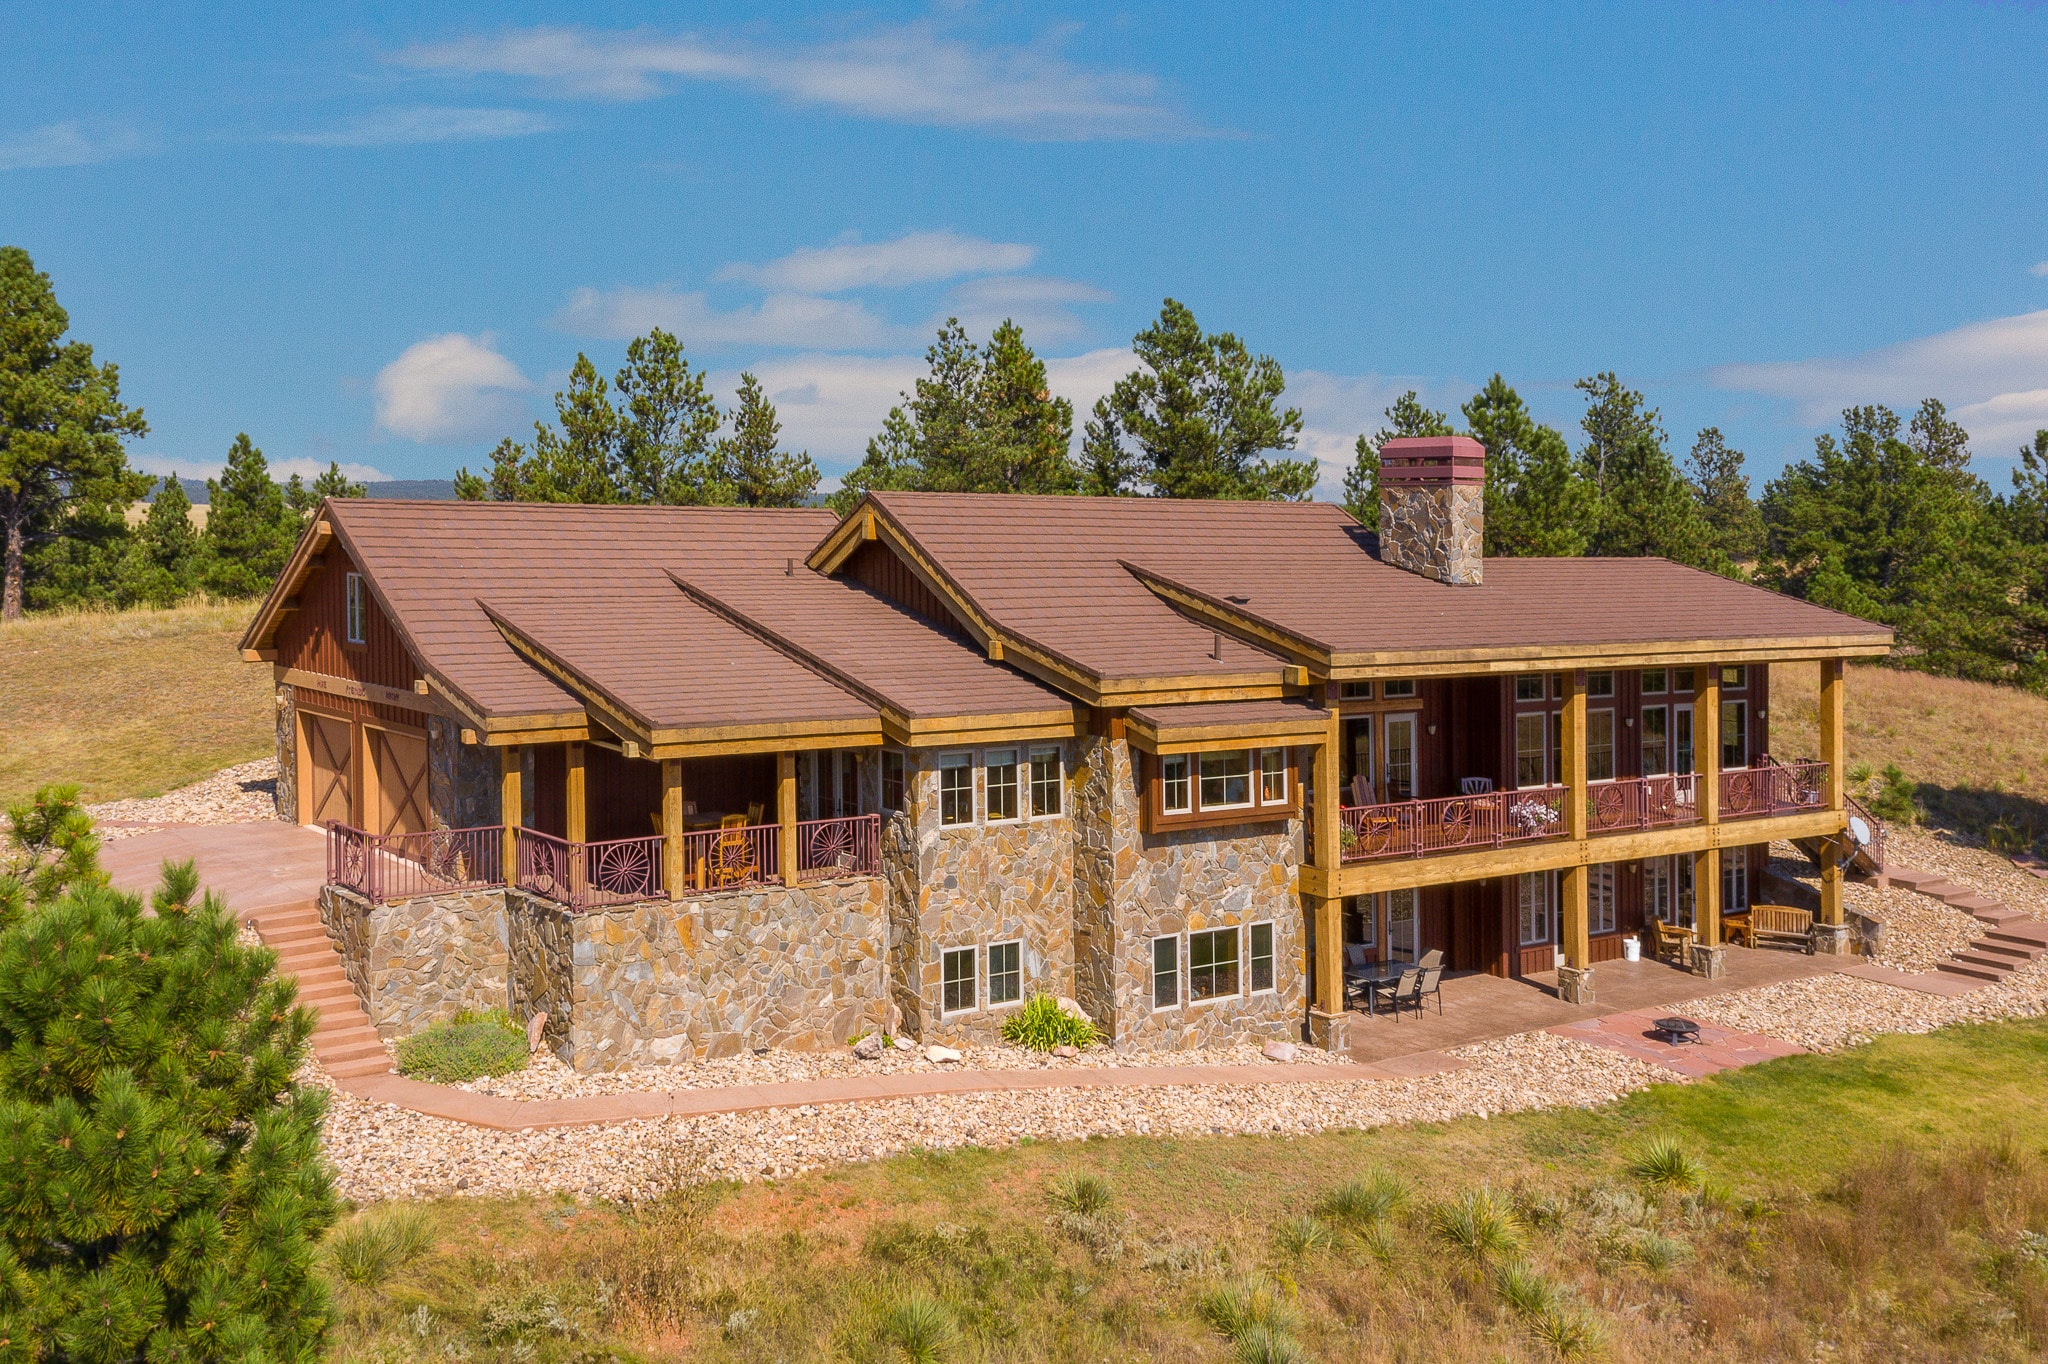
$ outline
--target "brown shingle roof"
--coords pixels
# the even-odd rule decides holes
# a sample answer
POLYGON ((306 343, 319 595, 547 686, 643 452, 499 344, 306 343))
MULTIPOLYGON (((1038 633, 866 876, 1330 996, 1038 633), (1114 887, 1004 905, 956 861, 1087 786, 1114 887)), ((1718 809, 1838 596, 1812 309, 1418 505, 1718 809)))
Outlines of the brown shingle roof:
POLYGON ((1161 743, 1203 739, 1262 738, 1298 735, 1320 736, 1329 719, 1329 711, 1304 700, 1276 699, 1153 705, 1131 708, 1127 719, 1161 743))
POLYGON ((1427 580, 1378 560, 1375 538, 1333 504, 881 493, 873 499, 992 620, 1026 640, 1038 641, 1100 676, 1164 675, 1197 670, 1209 633, 1145 588, 1134 568, 1189 588, 1338 657, 1567 646, 1603 647, 1677 640, 1842 639, 1889 644, 1890 630, 1797 599, 1658 559, 1489 559, 1483 586, 1453 587, 1427 580))

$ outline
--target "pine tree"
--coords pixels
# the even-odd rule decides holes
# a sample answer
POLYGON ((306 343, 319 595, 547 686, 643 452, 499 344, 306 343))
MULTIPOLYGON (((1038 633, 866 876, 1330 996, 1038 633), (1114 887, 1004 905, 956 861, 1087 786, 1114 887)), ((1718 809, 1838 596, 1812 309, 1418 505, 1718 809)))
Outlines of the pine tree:
MULTIPOLYGON (((81 536, 117 543, 125 532, 125 508, 147 491, 148 479, 128 467, 123 441, 148 434, 142 411, 120 403, 118 367, 95 363, 90 344, 62 339, 70 324, 47 275, 35 269, 29 253, 17 246, 0 247, 0 619, 17 620, 25 607, 32 544, 81 536)), ((104 591, 125 547, 106 552, 45 555, 41 564, 70 566, 74 580, 60 595, 72 598, 104 591)))
POLYGON ((1597 501, 1589 552, 1607 556, 1661 556, 1682 563, 1703 566, 1710 562, 1707 528, 1694 493, 1672 460, 1657 410, 1646 407, 1641 394, 1624 386, 1612 372, 1581 380, 1576 387, 1587 396, 1588 408, 1581 425, 1588 439, 1579 456, 1582 467, 1595 486, 1597 501))
POLYGON ((1535 422, 1520 396, 1498 373, 1461 408, 1470 434, 1486 448, 1485 553, 1490 556, 1574 557, 1585 553, 1593 526, 1594 488, 1578 466, 1563 435, 1553 427, 1535 422))
POLYGON ((1429 409, 1420 400, 1416 390, 1410 389, 1382 412, 1387 423, 1369 438, 1362 433, 1357 437, 1354 465, 1345 473, 1343 504, 1348 512, 1364 526, 1377 527, 1379 515, 1379 449, 1389 439, 1455 435, 1445 413, 1429 409))
POLYGON ((141 899, 106 888, 71 793, 48 791, 11 814, 14 862, 39 868, 0 879, 0 902, 14 909, 0 937, 0 1358, 74 1361, 311 1359, 321 1347, 329 1316, 324 1288, 312 1271, 313 1246, 338 1211, 318 1143, 324 1096, 292 1081, 314 1024, 310 1010, 294 1006, 295 983, 274 975, 275 953, 239 943, 235 917, 212 894, 197 902, 193 865, 168 866, 146 912, 141 899), (70 844, 53 859, 47 836, 51 823, 70 844))
POLYGON ((983 346, 975 345, 957 318, 949 318, 926 353, 927 372, 887 415, 882 429, 869 443, 863 462, 847 475, 830 502, 844 514, 870 489, 969 492, 1067 493, 1076 491, 1081 479, 1069 453, 1072 433, 1072 404, 1050 394, 1045 366, 1025 342, 1021 328, 1006 319, 983 346))
POLYGON ((1746 456, 1740 451, 1727 446, 1719 428, 1711 427, 1701 430, 1689 455, 1689 479, 1706 525, 1709 549, 1726 561, 1725 567, 1732 572, 1738 565, 1751 564, 1763 553, 1764 531, 1761 511, 1750 495, 1749 481, 1742 471, 1746 456))
POLYGON ((753 375, 743 371, 731 420, 732 434, 719 440, 713 451, 711 480, 716 489, 715 501, 746 506, 791 507, 808 505, 820 479, 818 468, 805 451, 789 454, 779 449, 780 422, 775 408, 753 375))
POLYGON ((191 505, 175 472, 164 479, 134 540, 122 575, 121 596, 124 603, 138 603, 162 608, 172 606, 191 594, 197 586, 200 562, 200 538, 190 520, 191 505))
POLYGON ((2048 429, 2043 429, 2017 451, 2019 462, 2012 475, 2013 492, 1999 504, 2007 537, 2013 546, 2019 587, 2014 597, 2014 654, 2019 673, 2016 679, 2033 690, 2048 690, 2048 429))
POLYGON ((301 528, 300 518, 286 502, 284 491, 271 476, 266 459, 245 433, 239 433, 231 448, 220 478, 207 480, 210 508, 204 537, 203 586, 214 596, 232 598, 255 596, 267 592, 290 554, 301 528))
POLYGON ((1132 339, 1142 367, 1121 379, 1097 410, 1114 421, 1091 421, 1087 436, 1090 447, 1103 447, 1090 460, 1092 467, 1114 470, 1118 462, 1107 447, 1129 445, 1136 483, 1157 497, 1299 500, 1309 497, 1320 475, 1316 460, 1265 457, 1296 448, 1303 421, 1299 409, 1277 407, 1286 385, 1282 368, 1271 356, 1254 355, 1234 333, 1205 334, 1189 308, 1170 298, 1165 300, 1158 320, 1132 339))

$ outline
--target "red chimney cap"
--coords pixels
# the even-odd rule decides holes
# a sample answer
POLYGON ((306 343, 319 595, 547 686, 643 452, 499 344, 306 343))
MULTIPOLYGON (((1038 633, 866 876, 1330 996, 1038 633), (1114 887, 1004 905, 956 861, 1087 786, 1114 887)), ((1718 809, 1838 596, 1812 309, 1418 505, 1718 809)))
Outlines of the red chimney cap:
POLYGON ((1485 479, 1485 447, 1472 437, 1455 435, 1442 437, 1409 437, 1388 439, 1379 449, 1381 483, 1402 484, 1483 484, 1485 479))

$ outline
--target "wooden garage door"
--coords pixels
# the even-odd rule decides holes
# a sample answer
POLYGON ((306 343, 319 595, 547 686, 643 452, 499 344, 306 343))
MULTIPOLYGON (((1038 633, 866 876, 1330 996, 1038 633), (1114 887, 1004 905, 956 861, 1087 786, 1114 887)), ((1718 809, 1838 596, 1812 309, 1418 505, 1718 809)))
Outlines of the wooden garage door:
POLYGON ((352 799, 351 724, 347 721, 304 712, 307 759, 303 780, 302 818, 307 824, 323 825, 330 820, 348 823, 352 821, 352 799))
POLYGON ((378 834, 417 833, 428 829, 428 745, 425 739, 398 732, 365 727, 367 755, 374 768, 374 809, 371 813, 371 831, 378 834))

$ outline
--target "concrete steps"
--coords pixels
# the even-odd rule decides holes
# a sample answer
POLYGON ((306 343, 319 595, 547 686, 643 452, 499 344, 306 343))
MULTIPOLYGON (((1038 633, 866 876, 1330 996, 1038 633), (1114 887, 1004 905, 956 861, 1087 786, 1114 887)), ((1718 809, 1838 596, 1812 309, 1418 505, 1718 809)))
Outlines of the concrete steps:
POLYGON ((1995 983, 2048 952, 2048 924, 2030 918, 1995 898, 1950 881, 1940 875, 1903 867, 1888 867, 1884 870, 1891 884, 1925 895, 1970 915, 1989 929, 1985 934, 1937 965, 1937 972, 1995 983))
POLYGON ((263 942, 277 952, 279 973, 296 976, 299 1002, 316 1010, 318 1020, 311 1039, 313 1050, 323 1069, 338 1080, 392 1073, 390 1054, 363 1009, 344 968, 342 957, 314 906, 306 904, 255 914, 249 921, 263 942))

